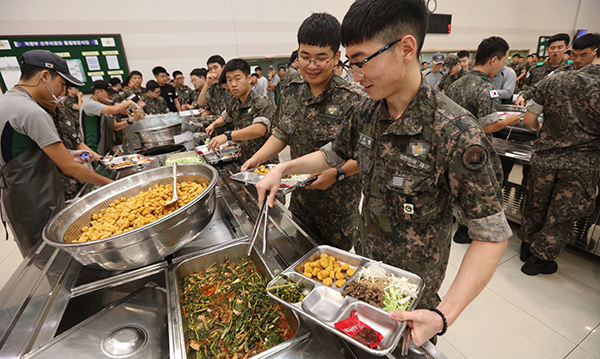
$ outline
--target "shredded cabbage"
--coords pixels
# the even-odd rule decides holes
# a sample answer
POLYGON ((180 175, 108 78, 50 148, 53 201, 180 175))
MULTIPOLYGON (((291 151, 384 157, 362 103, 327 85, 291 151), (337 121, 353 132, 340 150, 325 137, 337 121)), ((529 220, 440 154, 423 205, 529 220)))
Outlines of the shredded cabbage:
POLYGON ((408 310, 413 300, 417 295, 418 285, 409 283, 409 279, 406 277, 397 277, 393 274, 388 274, 386 270, 381 266, 381 262, 373 262, 368 266, 363 267, 358 274, 358 280, 365 278, 374 281, 374 278, 383 278, 387 280, 388 284, 384 292, 384 310, 388 312, 395 310, 408 310))

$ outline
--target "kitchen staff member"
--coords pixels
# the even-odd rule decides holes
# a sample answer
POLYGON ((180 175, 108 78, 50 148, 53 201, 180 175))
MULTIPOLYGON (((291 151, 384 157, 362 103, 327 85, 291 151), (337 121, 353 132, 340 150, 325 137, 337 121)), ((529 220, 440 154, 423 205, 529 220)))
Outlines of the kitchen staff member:
MULTIPOLYGON (((127 115, 126 109, 133 102, 130 100, 122 102, 116 105, 110 105, 113 101, 113 95, 119 93, 111 87, 109 83, 103 80, 94 81, 92 89, 93 93, 92 97, 82 104, 80 112, 80 120, 84 136, 84 142, 91 149, 99 154, 104 155, 112 149, 114 142, 114 132, 123 129, 137 119, 129 118, 126 121, 118 122, 108 115, 122 114, 127 115)), ((137 120, 142 119, 139 116, 137 120)))
POLYGON ((41 237, 42 231, 48 220, 64 206, 64 194, 57 166, 67 175, 97 185, 105 185, 112 181, 93 172, 73 159, 81 160, 82 151, 69 152, 61 142, 52 118, 44 109, 54 112, 60 100, 57 96, 64 94, 67 81, 76 86, 84 85, 70 74, 65 60, 46 50, 34 50, 24 53, 20 61, 21 69, 21 77, 17 85, 0 98, 0 126, 2 130, 0 140, 0 185, 2 192, 3 220, 9 221, 22 254, 26 255, 32 252, 41 237))

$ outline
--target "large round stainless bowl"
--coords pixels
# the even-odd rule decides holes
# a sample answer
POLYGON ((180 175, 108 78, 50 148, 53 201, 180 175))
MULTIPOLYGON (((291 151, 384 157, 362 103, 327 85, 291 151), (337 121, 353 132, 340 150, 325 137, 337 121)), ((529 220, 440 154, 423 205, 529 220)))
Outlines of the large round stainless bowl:
POLYGON ((210 182, 203 193, 176 211, 149 224, 122 234, 99 240, 81 243, 68 243, 63 239, 78 238, 81 233, 81 228, 89 225, 92 215, 98 213, 120 197, 130 198, 158 184, 172 184, 172 167, 168 166, 142 172, 112 183, 90 193, 63 210, 46 225, 43 232, 43 240, 50 245, 63 249, 83 265, 110 270, 128 270, 154 263, 173 253, 193 240, 211 220, 216 207, 215 188, 219 173, 212 167, 202 164, 193 163, 178 165, 178 182, 195 181, 200 183, 207 180, 210 182))
POLYGON ((134 132, 138 137, 142 146, 145 147, 152 147, 161 145, 172 144, 174 143, 174 136, 181 134, 181 123, 171 125, 156 127, 148 129, 140 130, 134 132))

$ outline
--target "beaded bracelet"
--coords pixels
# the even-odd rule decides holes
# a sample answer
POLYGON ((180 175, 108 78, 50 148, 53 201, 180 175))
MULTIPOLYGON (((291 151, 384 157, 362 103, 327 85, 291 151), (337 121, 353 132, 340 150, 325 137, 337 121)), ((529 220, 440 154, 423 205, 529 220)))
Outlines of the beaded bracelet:
POLYGON ((444 314, 438 309, 436 308, 431 308, 428 310, 435 312, 440 315, 443 321, 443 330, 436 334, 439 336, 441 336, 445 334, 448 328, 447 321, 444 314))

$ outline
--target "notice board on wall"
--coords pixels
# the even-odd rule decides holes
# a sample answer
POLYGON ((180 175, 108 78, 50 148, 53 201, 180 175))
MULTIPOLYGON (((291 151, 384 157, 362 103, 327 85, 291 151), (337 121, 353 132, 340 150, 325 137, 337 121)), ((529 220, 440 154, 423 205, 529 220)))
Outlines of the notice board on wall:
POLYGON ((19 61, 23 53, 35 49, 41 49, 48 50, 62 57, 67 61, 71 74, 86 84, 78 89, 85 93, 90 93, 93 81, 101 79, 108 81, 113 77, 117 77, 122 80, 128 76, 129 70, 122 40, 120 34, 98 34, 96 35, 52 35, 0 36, 0 87, 4 93, 18 82, 20 75, 19 61))

